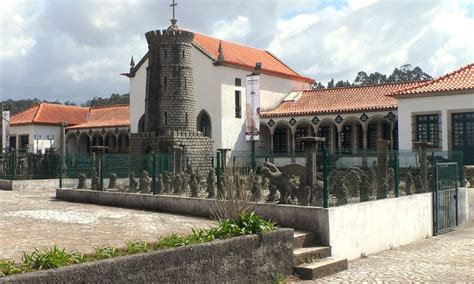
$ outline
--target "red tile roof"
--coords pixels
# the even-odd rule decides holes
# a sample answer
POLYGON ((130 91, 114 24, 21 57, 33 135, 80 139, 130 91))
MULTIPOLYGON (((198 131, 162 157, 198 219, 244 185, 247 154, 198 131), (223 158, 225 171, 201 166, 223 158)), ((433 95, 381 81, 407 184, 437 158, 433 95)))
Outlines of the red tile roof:
POLYGON ((276 109, 266 112, 262 112, 261 117, 267 117, 289 116, 306 115, 311 115, 321 113, 338 113, 358 111, 365 111, 376 110, 393 109, 397 108, 397 99, 386 95, 394 92, 419 85, 424 83, 424 81, 415 81, 417 82, 395 83, 366 86, 357 86, 323 89, 309 90, 303 91, 301 95, 295 100, 287 101, 283 101, 276 109))
POLYGON ((438 93, 442 92, 443 93, 455 91, 470 90, 468 89, 474 90, 474 62, 468 65, 429 82, 403 90, 398 91, 392 94, 393 96, 398 97, 406 97, 410 95, 438 93))
POLYGON ((75 129, 97 128, 116 127, 129 127, 130 123, 130 109, 129 105, 117 105, 113 106, 96 107, 90 108, 89 113, 87 117, 87 121, 83 123, 67 128, 68 130, 75 129))
POLYGON ((222 47, 224 58, 222 65, 227 65, 245 69, 250 71, 254 70, 256 62, 262 62, 262 73, 283 77, 310 83, 314 82, 312 78, 303 77, 286 65, 274 55, 267 51, 219 39, 202 34, 194 32, 194 44, 209 56, 215 61, 217 61, 219 45, 222 44, 222 47))
POLYGON ((85 122, 89 109, 85 107, 46 103, 41 103, 36 105, 35 105, 24 111, 13 116, 12 117, 10 123, 13 126, 17 125, 36 124, 44 124, 57 125, 61 123, 66 123, 69 125, 74 125, 85 122))

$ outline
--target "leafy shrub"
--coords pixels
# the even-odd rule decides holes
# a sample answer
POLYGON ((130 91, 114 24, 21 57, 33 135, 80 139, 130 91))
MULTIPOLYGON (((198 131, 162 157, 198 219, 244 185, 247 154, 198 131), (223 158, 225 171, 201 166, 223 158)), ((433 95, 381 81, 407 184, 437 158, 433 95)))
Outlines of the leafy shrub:
POLYGON ((105 246, 103 247, 99 247, 95 248, 94 258, 98 260, 103 259, 114 257, 122 255, 121 251, 118 249, 114 247, 109 246, 105 246))
POLYGON ((78 253, 70 253, 65 251, 65 249, 59 249, 56 245, 53 248, 40 250, 36 249, 33 253, 29 254, 24 254, 23 259, 23 266, 38 270, 39 269, 46 269, 57 268, 63 266, 79 263, 82 257, 76 254, 78 253))

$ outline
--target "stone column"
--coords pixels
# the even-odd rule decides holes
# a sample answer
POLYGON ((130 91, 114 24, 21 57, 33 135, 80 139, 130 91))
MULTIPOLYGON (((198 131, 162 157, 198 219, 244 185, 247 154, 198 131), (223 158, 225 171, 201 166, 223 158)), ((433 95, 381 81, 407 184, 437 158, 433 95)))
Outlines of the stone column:
POLYGON ((270 134, 270 162, 273 163, 274 163, 274 134, 270 134))
POLYGON ((367 129, 364 129, 363 127, 363 146, 364 156, 362 162, 363 167, 366 168, 368 167, 367 156, 368 140, 368 136, 367 138, 368 133, 367 129))
POLYGON ((311 136, 309 137, 301 137, 297 138, 299 141, 304 143, 305 152, 306 158, 306 185, 312 188, 316 184, 317 178, 317 168, 316 157, 318 145, 319 142, 324 142, 326 138, 322 137, 317 137, 311 136))
POLYGON ((341 154, 342 152, 342 129, 337 129, 338 141, 338 153, 341 154))
POLYGON ((356 122, 353 122, 352 125, 352 153, 357 153, 358 139, 358 127, 356 127, 356 122))
POLYGON ((221 162, 223 171, 225 171, 227 163, 227 152, 231 150, 232 149, 226 148, 218 148, 220 149, 216 149, 221 153, 221 162))
POLYGON ((177 173, 181 173, 182 171, 182 159, 183 147, 177 146, 173 146, 174 162, 174 172, 177 173))
POLYGON ((296 146, 295 139, 295 135, 292 131, 291 138, 291 145, 290 149, 291 155, 291 163, 295 163, 296 161, 295 150, 296 146))
POLYGON ((387 183, 388 165, 388 150, 390 142, 389 140, 378 139, 377 142, 377 199, 386 198, 388 189, 385 185, 387 183))
POLYGON ((414 146, 417 147, 419 156, 420 168, 420 173, 422 185, 422 191, 424 191, 428 189, 426 187, 428 184, 427 161, 427 149, 433 147, 433 143, 429 142, 417 141, 419 142, 414 142, 414 146))

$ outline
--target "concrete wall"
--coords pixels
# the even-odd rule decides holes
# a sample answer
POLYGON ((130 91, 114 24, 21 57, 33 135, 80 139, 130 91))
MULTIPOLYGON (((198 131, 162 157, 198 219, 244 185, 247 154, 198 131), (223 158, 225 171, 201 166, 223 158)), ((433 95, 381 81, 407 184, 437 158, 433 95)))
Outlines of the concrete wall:
POLYGON ((432 235, 433 224, 432 219, 433 214, 432 197, 432 193, 425 193, 401 197, 360 203, 330 208, 329 211, 329 226, 330 244, 332 248, 332 255, 336 257, 346 257, 350 259, 357 259, 363 254, 372 254, 392 248, 411 243, 415 241, 423 239, 432 235))
POLYGON ((54 148, 58 148, 59 146, 61 131, 61 127, 58 125, 22 125, 18 126, 10 126, 10 136, 16 136, 16 148, 18 149, 20 145, 20 136, 24 135, 28 135, 29 139, 28 151, 36 153, 39 150, 43 152, 51 146, 54 148), (50 146, 50 140, 46 139, 48 135, 54 135, 54 139, 50 146), (41 139, 37 140, 34 140, 34 135, 41 135, 41 139))
POLYGON ((460 226, 465 224, 469 222, 473 222, 474 220, 474 188, 460 188, 459 187, 458 192, 459 198, 458 196, 459 204, 459 210, 458 221, 460 226))
MULTIPOLYGON (((56 198, 65 201, 95 204, 156 211, 168 212, 206 217, 212 217, 217 201, 210 199, 204 199, 187 197, 160 195, 150 195, 130 193, 110 192, 102 192, 87 190, 61 189, 56 189, 56 198)), ((323 245, 329 245, 329 237, 328 210, 318 207, 308 207, 289 205, 283 205, 263 203, 255 203, 255 212, 265 218, 275 221, 282 227, 289 227, 301 230, 311 231, 319 236, 319 243, 323 245)))
POLYGON ((461 94, 459 95, 453 95, 435 96, 412 98, 406 98, 398 99, 398 111, 399 145, 399 149, 412 149, 413 130, 414 121, 412 121, 412 116, 419 114, 440 114, 440 145, 443 151, 452 150, 451 117, 451 113, 474 111, 474 94, 461 94))
POLYGON ((183 283, 194 282, 202 283, 247 282, 271 282, 273 273, 291 274, 293 269, 293 230, 285 229, 267 233, 261 236, 253 235, 164 250, 103 260, 51 270, 37 272, 3 278, 0 278, 0 283, 105 283, 157 283, 183 283))
POLYGON ((32 189, 50 189, 57 188, 59 185, 59 179, 36 179, 34 180, 0 180, 0 190, 11 190, 32 189))

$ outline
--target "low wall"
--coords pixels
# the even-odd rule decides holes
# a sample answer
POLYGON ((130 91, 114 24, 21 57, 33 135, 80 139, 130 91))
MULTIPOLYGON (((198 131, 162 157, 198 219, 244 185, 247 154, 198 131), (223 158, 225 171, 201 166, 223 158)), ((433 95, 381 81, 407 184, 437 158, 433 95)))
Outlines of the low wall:
POLYGON ((332 255, 336 257, 345 257, 351 259, 357 259, 363 254, 369 255, 395 247, 403 245, 432 236, 433 226, 432 218, 433 214, 432 197, 432 193, 425 193, 395 198, 365 202, 361 203, 329 208, 329 226, 330 244, 332 248, 332 255))
POLYGON ((57 188, 59 185, 59 179, 35 179, 33 180, 0 180, 0 190, 11 190, 32 189, 50 189, 57 188))
MULTIPOLYGON (((216 201, 212 199, 208 199, 163 195, 156 195, 118 192, 104 192, 87 190, 67 189, 56 189, 56 198, 65 201, 95 204, 145 210, 168 212, 206 217, 211 217, 216 201)), ((323 208, 273 204, 265 203, 255 203, 255 212, 263 217, 277 222, 282 227, 287 227, 314 232, 319 238, 319 244, 324 245, 329 245, 329 237, 328 210, 323 208)))
POLYGON ((188 282, 211 283, 236 282, 270 282, 274 273, 291 274, 293 270, 293 229, 281 229, 260 236, 252 235, 188 246, 147 253, 114 258, 55 269, 1 278, 0 283, 101 283, 105 282, 110 283, 179 283, 188 282))

